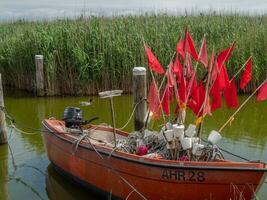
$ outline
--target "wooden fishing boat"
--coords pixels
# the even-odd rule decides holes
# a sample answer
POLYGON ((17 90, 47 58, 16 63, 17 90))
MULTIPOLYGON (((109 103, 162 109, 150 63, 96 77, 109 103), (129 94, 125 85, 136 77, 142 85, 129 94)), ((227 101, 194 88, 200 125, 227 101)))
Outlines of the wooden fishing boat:
MULTIPOLYGON (((75 134, 65 132, 65 125, 64 121, 54 120, 44 120, 43 125, 45 130, 43 135, 47 153, 49 159, 57 169, 83 185, 95 188, 99 191, 120 199, 178 199, 182 200, 203 199, 214 199, 218 200, 233 199, 252 199, 262 184, 266 176, 267 168, 266 163, 256 162, 235 162, 222 160, 218 160, 214 162, 204 162, 186 161, 168 160, 144 157, 120 151, 108 146, 102 140, 113 140, 113 128, 102 126, 95 126, 94 130, 89 140, 82 140, 77 143, 79 137, 75 134)), ((116 137, 119 138, 127 137, 128 133, 116 129, 116 137)))

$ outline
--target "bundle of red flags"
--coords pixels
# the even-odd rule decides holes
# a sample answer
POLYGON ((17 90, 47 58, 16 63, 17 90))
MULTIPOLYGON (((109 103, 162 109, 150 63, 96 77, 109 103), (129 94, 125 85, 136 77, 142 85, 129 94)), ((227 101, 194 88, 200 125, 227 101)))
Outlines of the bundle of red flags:
MULTIPOLYGON (((216 57, 213 52, 209 63, 208 57, 206 39, 205 37, 203 38, 199 54, 197 54, 194 41, 188 29, 186 28, 183 39, 180 39, 176 47, 176 55, 165 75, 167 79, 167 83, 162 91, 158 91, 155 81, 150 84, 149 101, 149 110, 155 114, 153 115, 159 117, 162 111, 167 115, 170 115, 170 105, 173 99, 173 92, 175 92, 175 96, 178 104, 177 108, 188 106, 194 113, 198 117, 214 111, 222 106, 222 95, 223 95, 227 108, 238 108, 238 101, 236 85, 234 78, 230 80, 227 72, 226 63, 230 58, 235 47, 235 42, 230 47, 223 50, 216 57), (207 72, 206 76, 200 81, 197 80, 196 72, 193 67, 191 57, 196 64, 202 63, 207 72), (211 81, 208 85, 207 83, 207 74, 211 81), (210 103, 210 96, 211 98, 211 106, 210 103), (181 63, 182 60, 183 66, 181 63)), ((158 74, 163 74, 164 70, 156 57, 148 46, 145 47, 148 65, 152 71, 158 74)), ((245 62, 244 69, 240 82, 240 89, 244 89, 251 80, 252 78, 252 60, 251 57, 245 62)), ((261 87, 257 96, 257 101, 267 100, 267 81, 261 87)))

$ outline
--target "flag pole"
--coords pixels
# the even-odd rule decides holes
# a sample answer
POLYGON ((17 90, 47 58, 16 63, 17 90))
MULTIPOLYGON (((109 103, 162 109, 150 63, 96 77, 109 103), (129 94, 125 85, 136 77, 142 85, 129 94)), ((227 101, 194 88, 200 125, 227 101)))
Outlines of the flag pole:
POLYGON ((248 62, 252 57, 251 55, 247 60, 242 66, 235 74, 231 80, 229 81, 232 82, 236 77, 242 70, 247 64, 248 62))
MULTIPOLYGON (((207 104, 207 102, 209 94, 209 87, 211 79, 211 74, 213 69, 214 69, 213 65, 214 67, 214 48, 213 46, 212 55, 212 56, 210 64, 208 70, 208 75, 207 82, 205 88, 205 94, 204 101, 200 109, 198 115, 197 113, 197 117, 200 113, 202 111, 200 110, 205 111, 205 107, 207 104)), ((197 135, 197 137, 200 137, 201 139, 201 131, 206 113, 202 112, 201 119, 197 135)))
MULTIPOLYGON (((166 122, 163 110, 160 99, 160 96, 157 84, 156 85, 156 81, 152 71, 150 67, 149 66, 149 70, 152 77, 152 79, 155 85, 157 92, 157 98, 160 104, 159 106, 161 110, 163 118, 164 124, 166 123, 166 122)), ((144 47, 146 47, 146 42, 145 44, 144 38, 142 38, 143 40, 144 47)))
POLYGON ((166 123, 166 122, 163 110, 161 103, 160 96, 160 92, 156 83, 156 81, 152 71, 150 67, 149 66, 151 76, 152 76, 153 81, 155 85, 157 92, 157 97, 160 104, 159 106, 161 110, 163 118, 164 124, 166 123))
MULTIPOLYGON (((191 93, 193 82, 195 76, 196 78, 197 69, 199 64, 199 60, 198 60, 197 61, 195 65, 193 74, 190 80, 188 93, 187 94, 185 104, 187 105, 190 93, 191 93)), ((202 53, 202 49, 204 44, 204 40, 206 36, 205 35, 207 34, 204 34, 204 35, 201 46, 198 56, 198 59, 200 59, 199 58, 202 53)))
MULTIPOLYGON (((166 87, 162 95, 162 98, 159 100, 160 102, 161 107, 162 107, 162 102, 163 102, 164 96, 166 92, 166 87)), ((168 66, 167 72, 168 72, 168 71, 170 69, 169 66, 168 66)), ((161 90, 161 87, 159 88, 159 92, 161 90)), ((168 104, 169 104, 169 97, 168 97, 168 104)), ((164 112, 162 112, 164 118, 164 112)), ((170 117, 169 117, 169 120, 170 120, 170 117)), ((163 111, 163 108, 162 108, 163 111)), ((167 73, 166 74, 167 75, 167 73)), ((162 85, 161 85, 162 86, 162 85)), ((165 122, 165 121, 164 122, 165 122)))
POLYGON ((163 86, 163 84, 164 82, 169 69, 170 69, 170 65, 176 53, 174 52, 172 56, 169 64, 163 78, 160 85, 159 90, 161 90, 163 86))
MULTIPOLYGON (((186 50, 187 40, 188 28, 186 25, 184 35, 184 39, 183 43, 184 41, 183 52, 185 53, 183 65, 183 74, 182 78, 184 79, 186 76, 186 68, 187 52, 184 50, 186 50)), ((184 124, 184 119, 182 118, 185 118, 186 114, 186 103, 183 107, 182 103, 180 103, 180 108, 177 114, 177 123, 181 123, 184 124)))
MULTIPOLYGON (((210 86, 210 90, 212 87, 215 83, 215 82, 220 74, 221 70, 223 66, 223 64, 217 68, 219 69, 219 70, 214 81, 213 82, 211 88, 210 86)), ((227 54, 222 63, 225 63, 227 57, 229 56, 230 52, 229 50, 227 53, 227 54)), ((236 42, 233 42, 231 46, 231 48, 233 48, 236 42)))
POLYGON ((222 126, 219 130, 220 133, 228 124, 229 123, 234 119, 234 117, 243 107, 253 96, 261 87, 267 80, 267 79, 261 83, 260 86, 258 86, 252 94, 243 102, 240 106, 229 118, 222 126))
MULTIPOLYGON (((209 93, 211 89, 215 83, 215 82, 217 79, 221 71, 223 65, 221 65, 217 75, 216 76, 213 82, 211 82, 211 87, 210 85, 209 92, 207 93, 209 93)), ((223 63, 227 60, 226 59, 228 56, 230 52, 231 51, 228 51, 226 56, 222 63, 223 63)), ((216 64, 217 56, 216 56, 214 60, 214 64, 216 64)), ((235 42, 233 42, 231 46, 231 49, 235 44, 235 42)), ((204 102, 203 103, 200 110, 203 108, 204 102)))

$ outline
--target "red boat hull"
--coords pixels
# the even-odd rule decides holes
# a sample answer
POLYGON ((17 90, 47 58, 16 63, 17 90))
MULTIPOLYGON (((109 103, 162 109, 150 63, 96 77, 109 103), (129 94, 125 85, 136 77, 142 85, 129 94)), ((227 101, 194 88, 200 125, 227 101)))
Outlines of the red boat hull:
MULTIPOLYGON (((118 151, 112 151, 112 148, 99 145, 92 146, 90 143, 83 141, 75 148, 75 138, 69 134, 60 133, 53 127, 60 121, 52 120, 47 120, 42 123, 47 131, 44 134, 44 138, 47 154, 51 162, 63 171, 68 173, 76 179, 94 186, 105 192, 110 193, 114 196, 124 199, 178 199, 182 200, 203 199, 214 199, 218 200, 233 199, 252 199, 255 193, 264 179, 266 170, 265 164, 261 163, 214 162, 189 162, 162 160, 147 158, 118 151)), ((117 131, 124 136, 126 133, 117 131)), ((105 131, 109 128, 101 128, 105 131)))

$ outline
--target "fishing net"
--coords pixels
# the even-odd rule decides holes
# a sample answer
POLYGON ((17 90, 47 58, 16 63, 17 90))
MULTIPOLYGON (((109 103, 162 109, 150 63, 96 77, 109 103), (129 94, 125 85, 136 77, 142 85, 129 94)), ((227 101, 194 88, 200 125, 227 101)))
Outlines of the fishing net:
POLYGON ((137 131, 130 133, 128 137, 125 139, 121 139, 117 140, 117 149, 121 150, 128 153, 136 154, 137 152, 137 148, 140 146, 146 146, 148 150, 147 157, 151 157, 156 156, 165 159, 170 159, 170 154, 166 146, 166 141, 164 138, 163 134, 156 132, 151 131, 149 130, 145 130, 144 133, 138 132, 137 131))

